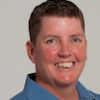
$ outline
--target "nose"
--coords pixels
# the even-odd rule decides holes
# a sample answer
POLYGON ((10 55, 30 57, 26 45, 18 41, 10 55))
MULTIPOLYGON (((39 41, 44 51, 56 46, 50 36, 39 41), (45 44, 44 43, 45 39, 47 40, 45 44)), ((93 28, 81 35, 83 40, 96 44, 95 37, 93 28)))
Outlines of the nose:
POLYGON ((62 45, 59 52, 59 57, 67 58, 71 56, 72 54, 72 53, 71 49, 69 45, 62 45))

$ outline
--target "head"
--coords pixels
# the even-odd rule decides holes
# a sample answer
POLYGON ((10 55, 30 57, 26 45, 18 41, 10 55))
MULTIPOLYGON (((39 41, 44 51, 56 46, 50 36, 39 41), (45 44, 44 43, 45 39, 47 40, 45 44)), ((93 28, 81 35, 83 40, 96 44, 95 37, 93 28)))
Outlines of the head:
POLYGON ((73 18, 71 17, 79 18, 79 20, 80 20, 83 31, 85 31, 85 25, 83 15, 80 9, 73 3, 69 1, 65 0, 47 0, 47 1, 41 4, 36 7, 35 8, 32 13, 29 20, 29 25, 30 39, 33 44, 36 45, 37 38, 41 30, 42 25, 41 24, 42 18, 48 16, 53 16, 62 17, 66 17, 73 18))
POLYGON ((29 22, 29 26, 31 42, 27 42, 26 46, 29 57, 30 58, 32 62, 36 64, 36 82, 41 85, 45 88, 49 85, 48 84, 51 86, 54 85, 56 88, 59 85, 65 86, 74 83, 76 83, 84 67, 87 56, 86 49, 87 49, 87 45, 84 32, 85 31, 84 26, 84 19, 82 13, 76 5, 69 1, 61 0, 53 0, 51 1, 47 1, 36 7, 32 13, 29 22))

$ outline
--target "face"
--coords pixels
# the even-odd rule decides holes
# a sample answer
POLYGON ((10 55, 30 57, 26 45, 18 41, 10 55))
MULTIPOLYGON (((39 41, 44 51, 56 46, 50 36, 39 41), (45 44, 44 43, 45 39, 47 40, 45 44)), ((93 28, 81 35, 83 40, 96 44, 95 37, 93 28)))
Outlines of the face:
POLYGON ((87 55, 86 52, 87 42, 86 44, 85 36, 83 30, 81 26, 80 20, 78 18, 74 18, 64 17, 65 18, 57 17, 43 17, 42 20, 42 26, 41 31, 37 37, 36 46, 33 46, 31 52, 32 59, 31 59, 36 65, 36 82, 40 84, 45 84, 47 83, 53 85, 58 85, 56 84, 63 85, 68 85, 76 82, 80 75, 82 71, 83 70, 87 55))

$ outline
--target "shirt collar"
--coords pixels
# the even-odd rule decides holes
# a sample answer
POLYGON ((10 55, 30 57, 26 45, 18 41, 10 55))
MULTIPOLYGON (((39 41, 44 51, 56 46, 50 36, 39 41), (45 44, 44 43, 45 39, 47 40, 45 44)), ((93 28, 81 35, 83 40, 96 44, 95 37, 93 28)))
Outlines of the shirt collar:
POLYGON ((33 81, 35 78, 35 74, 29 74, 27 77, 25 86, 23 92, 29 99, 30 100, 61 100, 59 99, 49 92, 43 88, 35 82, 33 81), (31 78, 32 76, 32 80, 31 78))
POLYGON ((77 88, 79 95, 80 100, 82 99, 83 100, 96 100, 96 98, 83 86, 78 80, 77 84, 76 88, 77 88))
MULTIPOLYGON (((23 92, 29 99, 30 100, 35 100, 33 99, 38 100, 60 100, 60 99, 56 97, 48 91, 39 85, 35 82, 32 80, 36 80, 35 79, 36 74, 35 73, 33 74, 29 74, 27 77, 25 85, 23 92)), ((96 100, 94 96, 79 82, 78 82, 76 87, 78 91, 80 100, 82 99, 83 100, 96 100)))

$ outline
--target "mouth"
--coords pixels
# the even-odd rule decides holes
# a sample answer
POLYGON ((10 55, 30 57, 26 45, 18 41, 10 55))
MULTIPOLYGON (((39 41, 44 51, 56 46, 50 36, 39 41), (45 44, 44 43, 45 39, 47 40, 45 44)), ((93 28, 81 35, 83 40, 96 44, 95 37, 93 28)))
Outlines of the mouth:
POLYGON ((66 69, 72 67, 74 64, 74 62, 69 62, 65 63, 56 63, 55 66, 61 68, 66 69))

